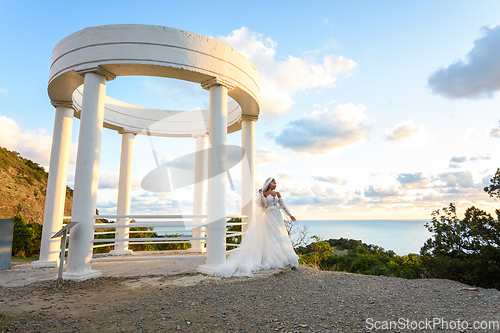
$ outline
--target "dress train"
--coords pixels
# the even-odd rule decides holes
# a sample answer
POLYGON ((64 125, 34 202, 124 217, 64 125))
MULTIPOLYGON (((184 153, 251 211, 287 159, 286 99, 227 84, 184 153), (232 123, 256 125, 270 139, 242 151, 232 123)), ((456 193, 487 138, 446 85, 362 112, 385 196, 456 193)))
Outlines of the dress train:
POLYGON ((252 277, 254 273, 264 270, 283 268, 287 265, 294 267, 298 266, 298 258, 293 247, 285 227, 281 209, 289 216, 291 216, 282 199, 269 195, 266 199, 260 194, 257 202, 260 207, 256 208, 251 221, 248 226, 247 231, 239 247, 232 251, 224 264, 214 270, 215 276, 225 277, 238 276, 245 276, 252 277))

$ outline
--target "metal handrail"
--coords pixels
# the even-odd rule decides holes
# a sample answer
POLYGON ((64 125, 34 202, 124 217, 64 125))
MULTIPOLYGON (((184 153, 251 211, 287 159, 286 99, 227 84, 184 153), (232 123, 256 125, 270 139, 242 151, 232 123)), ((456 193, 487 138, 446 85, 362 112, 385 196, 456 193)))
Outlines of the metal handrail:
POLYGON ((124 257, 118 258, 114 257, 110 258, 95 258, 91 259, 91 262, 101 262, 122 261, 138 261, 155 260, 176 259, 206 259, 206 255, 182 255, 180 256, 168 256, 146 257, 124 257))
MULTIPOLYGON (((200 225, 194 223, 193 219, 206 219, 208 215, 95 215, 93 219, 115 219, 124 218, 128 220, 133 219, 149 220, 160 219, 164 220, 160 222, 136 222, 128 224, 117 224, 117 220, 109 223, 94 223, 94 229, 116 229, 112 231, 95 232, 94 235, 99 235, 116 234, 117 229, 122 228, 130 229, 131 228, 172 228, 179 227, 191 229, 191 230, 166 230, 165 233, 180 232, 193 233, 191 228, 200 227, 206 229, 208 224, 206 222, 200 225)), ((194 240, 199 240, 206 244, 206 237, 194 237, 168 237, 146 238, 127 238, 119 239, 115 238, 97 239, 93 239, 94 248, 113 246, 117 242, 127 242, 132 245, 147 244, 163 244, 190 243, 194 240)), ((226 232, 226 238, 234 237, 245 234, 242 232, 233 232, 226 232)), ((246 218, 246 215, 227 215, 226 219, 235 218, 246 218)), ((129 231, 129 233, 154 233, 159 231, 146 230, 144 231, 129 231)), ((243 222, 235 222, 225 223, 229 226, 238 225, 245 225, 248 223, 243 222)), ((228 246, 237 247, 239 244, 225 244, 228 246)), ((111 258, 105 261, 112 261, 111 258)))
POLYGON ((127 238, 119 239, 115 238, 101 239, 93 239, 94 244, 95 243, 112 241, 117 242, 123 241, 123 242, 127 241, 128 242, 133 242, 133 240, 144 241, 148 241, 169 240, 204 240, 207 238, 205 237, 160 237, 156 238, 127 238))
POLYGON ((159 223, 136 223, 125 225, 118 224, 114 223, 96 223, 94 224, 94 228, 125 228, 148 227, 198 227, 202 227, 206 225, 198 225, 179 223, 157 222, 159 223))

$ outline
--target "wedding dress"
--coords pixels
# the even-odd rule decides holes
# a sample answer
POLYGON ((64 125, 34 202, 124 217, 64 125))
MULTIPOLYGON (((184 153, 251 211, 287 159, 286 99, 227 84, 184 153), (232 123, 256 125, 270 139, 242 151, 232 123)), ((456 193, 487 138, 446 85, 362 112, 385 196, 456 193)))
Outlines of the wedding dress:
POLYGON ((252 277, 254 273, 263 270, 283 268, 287 265, 294 267, 298 266, 298 258, 294 250, 290 239, 286 230, 281 212, 282 209, 286 215, 290 217, 292 216, 280 197, 269 195, 265 197, 260 192, 256 201, 257 206, 240 246, 231 253, 223 265, 215 269, 215 276, 225 277, 238 276, 245 276, 252 277))

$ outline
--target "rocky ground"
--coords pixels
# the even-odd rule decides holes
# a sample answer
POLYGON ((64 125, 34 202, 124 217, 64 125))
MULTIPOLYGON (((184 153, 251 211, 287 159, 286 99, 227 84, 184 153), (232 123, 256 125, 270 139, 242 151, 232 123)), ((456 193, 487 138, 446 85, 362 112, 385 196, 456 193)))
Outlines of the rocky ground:
POLYGON ((301 265, 297 270, 275 271, 249 278, 220 279, 191 272, 174 275, 131 277, 103 277, 82 282, 65 282, 59 287, 55 281, 38 282, 25 286, 9 288, 0 286, 0 331, 7 332, 244 332, 373 332, 394 320, 392 332, 423 331, 444 331, 471 332, 500 331, 493 329, 473 329, 474 321, 500 322, 500 292, 495 289, 473 288, 453 281, 428 279, 416 280, 320 271, 301 265))

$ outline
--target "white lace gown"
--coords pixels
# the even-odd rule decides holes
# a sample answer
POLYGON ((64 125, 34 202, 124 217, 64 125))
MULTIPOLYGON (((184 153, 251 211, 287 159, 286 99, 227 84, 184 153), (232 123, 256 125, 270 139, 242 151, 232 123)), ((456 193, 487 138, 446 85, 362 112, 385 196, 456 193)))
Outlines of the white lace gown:
POLYGON ((285 227, 281 209, 290 217, 292 216, 282 200, 276 196, 269 195, 266 197, 260 194, 257 200, 258 207, 257 207, 253 217, 248 226, 247 231, 239 247, 230 254, 223 265, 215 269, 215 276, 225 277, 238 276, 246 276, 251 277, 255 273, 261 270, 283 268, 287 265, 294 267, 298 266, 298 257, 295 252, 285 227))

